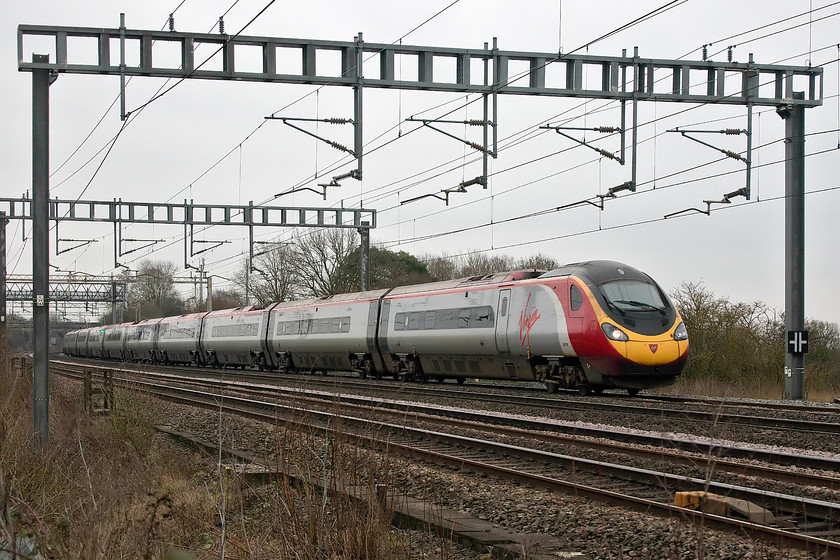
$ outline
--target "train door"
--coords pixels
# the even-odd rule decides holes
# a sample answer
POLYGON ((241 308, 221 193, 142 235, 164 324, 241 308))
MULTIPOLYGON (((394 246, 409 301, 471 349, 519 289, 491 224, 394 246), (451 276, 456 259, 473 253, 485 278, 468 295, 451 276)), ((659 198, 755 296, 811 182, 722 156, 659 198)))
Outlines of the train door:
POLYGON ((495 329, 495 335, 497 347, 500 352, 509 352, 509 345, 507 336, 510 311, 510 289, 500 289, 497 311, 497 317, 495 329))

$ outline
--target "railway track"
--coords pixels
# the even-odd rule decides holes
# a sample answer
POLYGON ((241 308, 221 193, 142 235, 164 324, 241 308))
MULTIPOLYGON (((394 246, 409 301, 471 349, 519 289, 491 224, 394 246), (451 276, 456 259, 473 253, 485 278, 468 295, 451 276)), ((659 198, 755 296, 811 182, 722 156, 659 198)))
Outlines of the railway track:
MULTIPOLYGON (((297 395, 294 406, 239 397, 226 394, 221 402, 218 394, 182 387, 162 387, 142 381, 116 379, 134 389, 156 394, 184 403, 218 409, 221 405, 230 412, 274 423, 278 417, 295 418, 294 422, 303 424, 300 419, 306 418, 306 427, 340 424, 359 443, 369 447, 399 449, 403 453, 454 467, 489 473, 540 487, 563 491, 633 508, 654 511, 662 515, 678 515, 702 520, 707 525, 724 527, 785 545, 840 554, 840 543, 835 540, 840 535, 832 520, 840 518, 839 504, 700 479, 565 455, 489 440, 484 437, 471 437, 372 419, 361 408, 372 409, 371 404, 347 403, 342 395, 341 405, 358 407, 359 416, 302 407, 297 395), (774 526, 696 512, 672 505, 673 491, 697 490, 727 495, 769 506, 774 517, 774 526)), ((407 409, 390 409, 405 418, 407 409)), ((437 421, 452 421, 437 415, 437 421)), ((66 370, 66 375, 79 375, 66 370)), ((374 407, 381 412, 380 402, 374 407)))
MULTIPOLYGON (((711 399, 689 398, 689 402, 704 404, 715 408, 711 410, 688 410, 683 407, 677 408, 653 407, 649 401, 663 401, 675 404, 683 403, 687 399, 664 399, 659 396, 646 397, 640 401, 628 397, 618 402, 604 400, 600 398, 574 399, 481 391, 442 387, 423 385, 410 385, 412 393, 429 397, 462 401, 466 398, 484 402, 543 409, 549 411, 571 411, 584 412, 595 411, 611 414, 622 414, 663 419, 690 420, 712 426, 746 426, 768 430, 815 434, 840 434, 840 421, 833 421, 835 416, 840 420, 840 407, 797 406, 780 402, 778 407, 771 403, 764 403, 747 402, 748 408, 772 410, 792 410, 802 413, 816 413, 827 415, 829 419, 803 419, 724 412, 722 407, 733 408, 734 404, 711 399)), ((229 373, 238 378, 273 383, 296 383, 300 380, 309 385, 323 385, 325 377, 301 376, 281 376, 248 371, 220 370, 156 365, 154 369, 163 369, 184 372, 191 377, 202 376, 230 378, 229 373)), ((346 377, 329 377, 329 385, 342 390, 391 391, 392 386, 357 380, 346 377)))
MULTIPOLYGON (((725 459, 747 459, 769 464, 840 472, 840 460, 811 454, 801 454, 745 445, 728 445, 666 435, 616 430, 611 427, 602 427, 542 418, 509 415, 459 408, 327 391, 305 391, 299 388, 260 384, 246 384, 239 379, 223 380, 208 376, 187 376, 182 373, 160 373, 130 369, 118 370, 130 375, 141 375, 204 387, 209 386, 244 392, 263 398, 281 395, 293 396, 297 402, 340 402, 342 406, 358 406, 368 414, 392 411, 392 417, 404 417, 408 414, 450 423, 457 420, 474 429, 480 426, 489 431, 491 425, 496 432, 515 436, 538 437, 558 443, 574 443, 604 450, 657 458, 672 457, 672 462, 695 463, 699 461, 713 462, 723 468, 753 476, 762 476, 760 468, 744 463, 734 463, 725 459), (668 452, 674 450, 693 453, 692 457, 668 452), (627 443, 648 448, 628 448, 627 443)), ((840 483, 836 478, 775 469, 775 479, 836 489, 840 483)), ((56 366, 76 367, 72 362, 54 362, 56 366)), ((116 369, 97 365, 85 367, 104 370, 116 369)))

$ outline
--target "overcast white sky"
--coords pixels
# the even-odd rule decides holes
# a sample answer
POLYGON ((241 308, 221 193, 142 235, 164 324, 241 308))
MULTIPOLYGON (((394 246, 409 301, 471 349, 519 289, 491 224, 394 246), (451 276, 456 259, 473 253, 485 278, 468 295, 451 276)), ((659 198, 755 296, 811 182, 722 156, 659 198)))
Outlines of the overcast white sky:
MULTIPOLYGON (((618 103, 500 95, 498 133, 504 148, 492 162, 489 188, 471 187, 468 193, 453 195, 449 207, 432 198, 400 207, 399 201, 448 188, 481 174, 481 163, 461 143, 405 120, 412 115, 435 119, 473 99, 462 95, 368 89, 364 93, 365 178, 328 191, 328 200, 307 192, 281 197, 270 204, 308 206, 363 206, 380 211, 372 240, 413 254, 446 252, 452 256, 476 250, 522 255, 544 253, 564 262, 604 258, 622 261, 649 272, 669 292, 683 282, 702 282, 717 295, 736 301, 762 301, 782 311, 784 302, 784 165, 766 165, 783 159, 783 122, 770 107, 757 109, 754 125, 754 151, 753 203, 738 199, 721 211, 662 220, 666 214, 713 200, 744 185, 745 173, 709 177, 745 167, 734 159, 680 172, 720 158, 718 153, 664 130, 671 128, 746 128, 746 108, 645 102, 639 108, 638 194, 608 201, 603 212, 589 206, 499 225, 504 219, 589 198, 629 179, 631 171, 551 132, 536 134, 539 125, 573 116, 566 126, 619 126, 618 103), (424 241, 416 238, 489 223, 496 224, 424 241)), ((187 80, 143 111, 126 128, 83 197, 91 200, 180 201, 189 197, 197 203, 259 203, 343 162, 336 174, 354 166, 344 155, 276 121, 263 124, 268 114, 308 118, 353 117, 352 89, 187 80)), ((564 0, 522 2, 477 0, 413 2, 277 1, 243 34, 348 41, 361 31, 369 42, 480 49, 497 36, 500 49, 543 52, 571 51, 665 3, 564 0)), ((755 62, 825 65, 824 106, 806 111, 807 134, 838 129, 838 55, 840 3, 827 0, 714 2, 691 0, 664 14, 591 46, 589 54, 617 55, 638 45, 641 57, 700 59, 704 42, 714 54, 733 43, 736 62, 754 52, 755 62), (751 34, 723 39, 809 10, 813 6, 812 24, 783 30, 810 21, 807 15, 751 34), (749 40, 778 30, 771 38, 749 40)), ((263 8, 269 0, 34 1, 7 3, 0 27, 0 71, 3 77, 0 159, 3 197, 19 196, 31 187, 31 74, 16 71, 16 26, 21 23, 116 28, 124 11, 128 28, 161 29, 174 8, 177 31, 206 32, 234 4, 225 18, 227 33, 235 33, 263 8)), ((78 198, 102 157, 82 166, 120 130, 118 102, 75 155, 70 157, 119 94, 118 77, 63 75, 50 87, 52 197, 78 198)), ((834 150, 806 158, 806 192, 819 192, 806 197, 806 316, 840 323, 840 300, 837 296, 840 184, 837 175, 840 151, 834 150)), ((114 269, 111 225, 61 224, 60 237, 100 241, 50 258, 59 269, 109 275, 114 269)), ((249 248, 246 229, 218 227, 198 235, 199 239, 232 241, 205 255, 208 269, 222 288, 249 248)), ((166 239, 153 254, 142 250, 123 258, 132 267, 145 257, 183 263, 183 229, 176 226, 131 226, 123 237, 166 239)), ((7 229, 9 272, 31 274, 31 243, 22 244, 21 223, 13 222, 7 229)), ((142 106, 163 84, 163 79, 134 78, 127 87, 127 108, 142 106)), ((806 155, 838 147, 840 134, 832 132, 807 137, 806 155)), ((320 124, 317 133, 352 147, 352 128, 320 124)), ((703 137, 734 152, 745 149, 744 137, 703 137)), ((481 118, 480 102, 446 116, 458 120, 481 118)), ((480 142, 479 130, 449 125, 450 133, 480 142)), ((29 40, 25 52, 55 52, 49 45, 29 40)), ((291 232, 257 230, 257 239, 268 240, 291 232)), ((598 141, 605 150, 619 151, 617 139, 598 141)), ((90 56, 81 44, 75 56, 90 56)), ((398 72, 413 73, 406 63, 398 72)))

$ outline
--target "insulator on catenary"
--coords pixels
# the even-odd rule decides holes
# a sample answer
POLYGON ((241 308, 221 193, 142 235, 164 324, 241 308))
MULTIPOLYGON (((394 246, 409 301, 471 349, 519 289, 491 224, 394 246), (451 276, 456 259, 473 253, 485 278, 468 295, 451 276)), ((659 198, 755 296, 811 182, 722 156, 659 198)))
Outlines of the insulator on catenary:
POLYGON ((170 33, 175 31, 174 22, 174 14, 170 13, 169 16, 168 23, 170 33))
POLYGON ((612 153, 602 149, 598 148, 595 150, 603 156, 610 159, 615 159, 616 156, 612 153))
POLYGON ((602 133, 620 132, 620 129, 616 127, 600 126, 602 127, 597 127, 595 130, 602 133))
POLYGON ((330 124, 346 124, 350 122, 352 122, 348 119, 340 118, 330 118, 325 121, 330 124))
POLYGON ((335 148, 340 150, 342 151, 349 152, 350 150, 346 147, 338 143, 332 141, 328 141, 328 144, 335 148))
POLYGON ((219 33, 223 35, 225 34, 224 25, 224 21, 223 17, 220 17, 219 20, 219 33))
POLYGON ((741 129, 736 129, 728 128, 730 129, 725 129, 723 132, 727 135, 738 135, 742 133, 741 129))
POLYGON ((474 120, 468 120, 467 123, 470 126, 483 126, 486 122, 482 120, 478 120, 472 119, 474 120))
POLYGON ((727 59, 728 57, 728 62, 732 62, 733 58, 733 46, 729 46, 728 48, 727 59))
POLYGON ((707 60, 708 52, 708 45, 703 45, 702 50, 702 59, 703 61, 707 60))
POLYGON ((739 154, 729 150, 725 150, 723 153, 727 156, 731 158, 740 160, 742 158, 739 154))
POLYGON ((485 151, 484 145, 483 147, 482 145, 472 142, 471 141, 468 145, 476 150, 481 151, 485 151))

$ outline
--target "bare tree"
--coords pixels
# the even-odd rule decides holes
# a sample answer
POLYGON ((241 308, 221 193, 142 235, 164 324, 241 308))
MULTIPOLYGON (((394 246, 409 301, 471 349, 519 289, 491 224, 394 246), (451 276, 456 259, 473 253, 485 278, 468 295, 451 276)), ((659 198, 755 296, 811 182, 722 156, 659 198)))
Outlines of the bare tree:
POLYGON ((546 255, 540 253, 521 258, 514 261, 514 268, 522 270, 526 269, 551 270, 562 266, 556 260, 546 255))
POLYGON ((464 277, 469 276, 476 276, 511 270, 513 266, 511 257, 504 255, 500 255, 488 256, 487 254, 479 252, 474 252, 465 256, 458 266, 460 276, 464 277))
POLYGON ((357 234, 352 230, 334 228, 336 229, 316 229, 311 233, 297 236, 294 241, 294 262, 296 267, 298 282, 301 288, 301 295, 321 296, 347 292, 359 291, 358 278, 353 277, 345 263, 352 255, 358 244, 357 234))
POLYGON ((183 301, 174 288, 174 276, 178 269, 177 265, 168 261, 161 261, 145 260, 140 262, 135 281, 129 284, 127 298, 128 307, 140 305, 140 311, 145 318, 179 314, 184 312, 185 307, 183 301))
POLYGON ((271 248, 255 257, 253 264, 253 272, 250 279, 250 292, 254 299, 263 305, 273 302, 294 300, 299 297, 300 289, 300 281, 295 249, 290 244, 274 244, 271 248))
POLYGON ((450 257, 444 252, 440 255, 436 255, 429 253, 419 255, 418 259, 425 264, 431 276, 437 280, 450 280, 458 277, 458 270, 454 258, 450 257))

